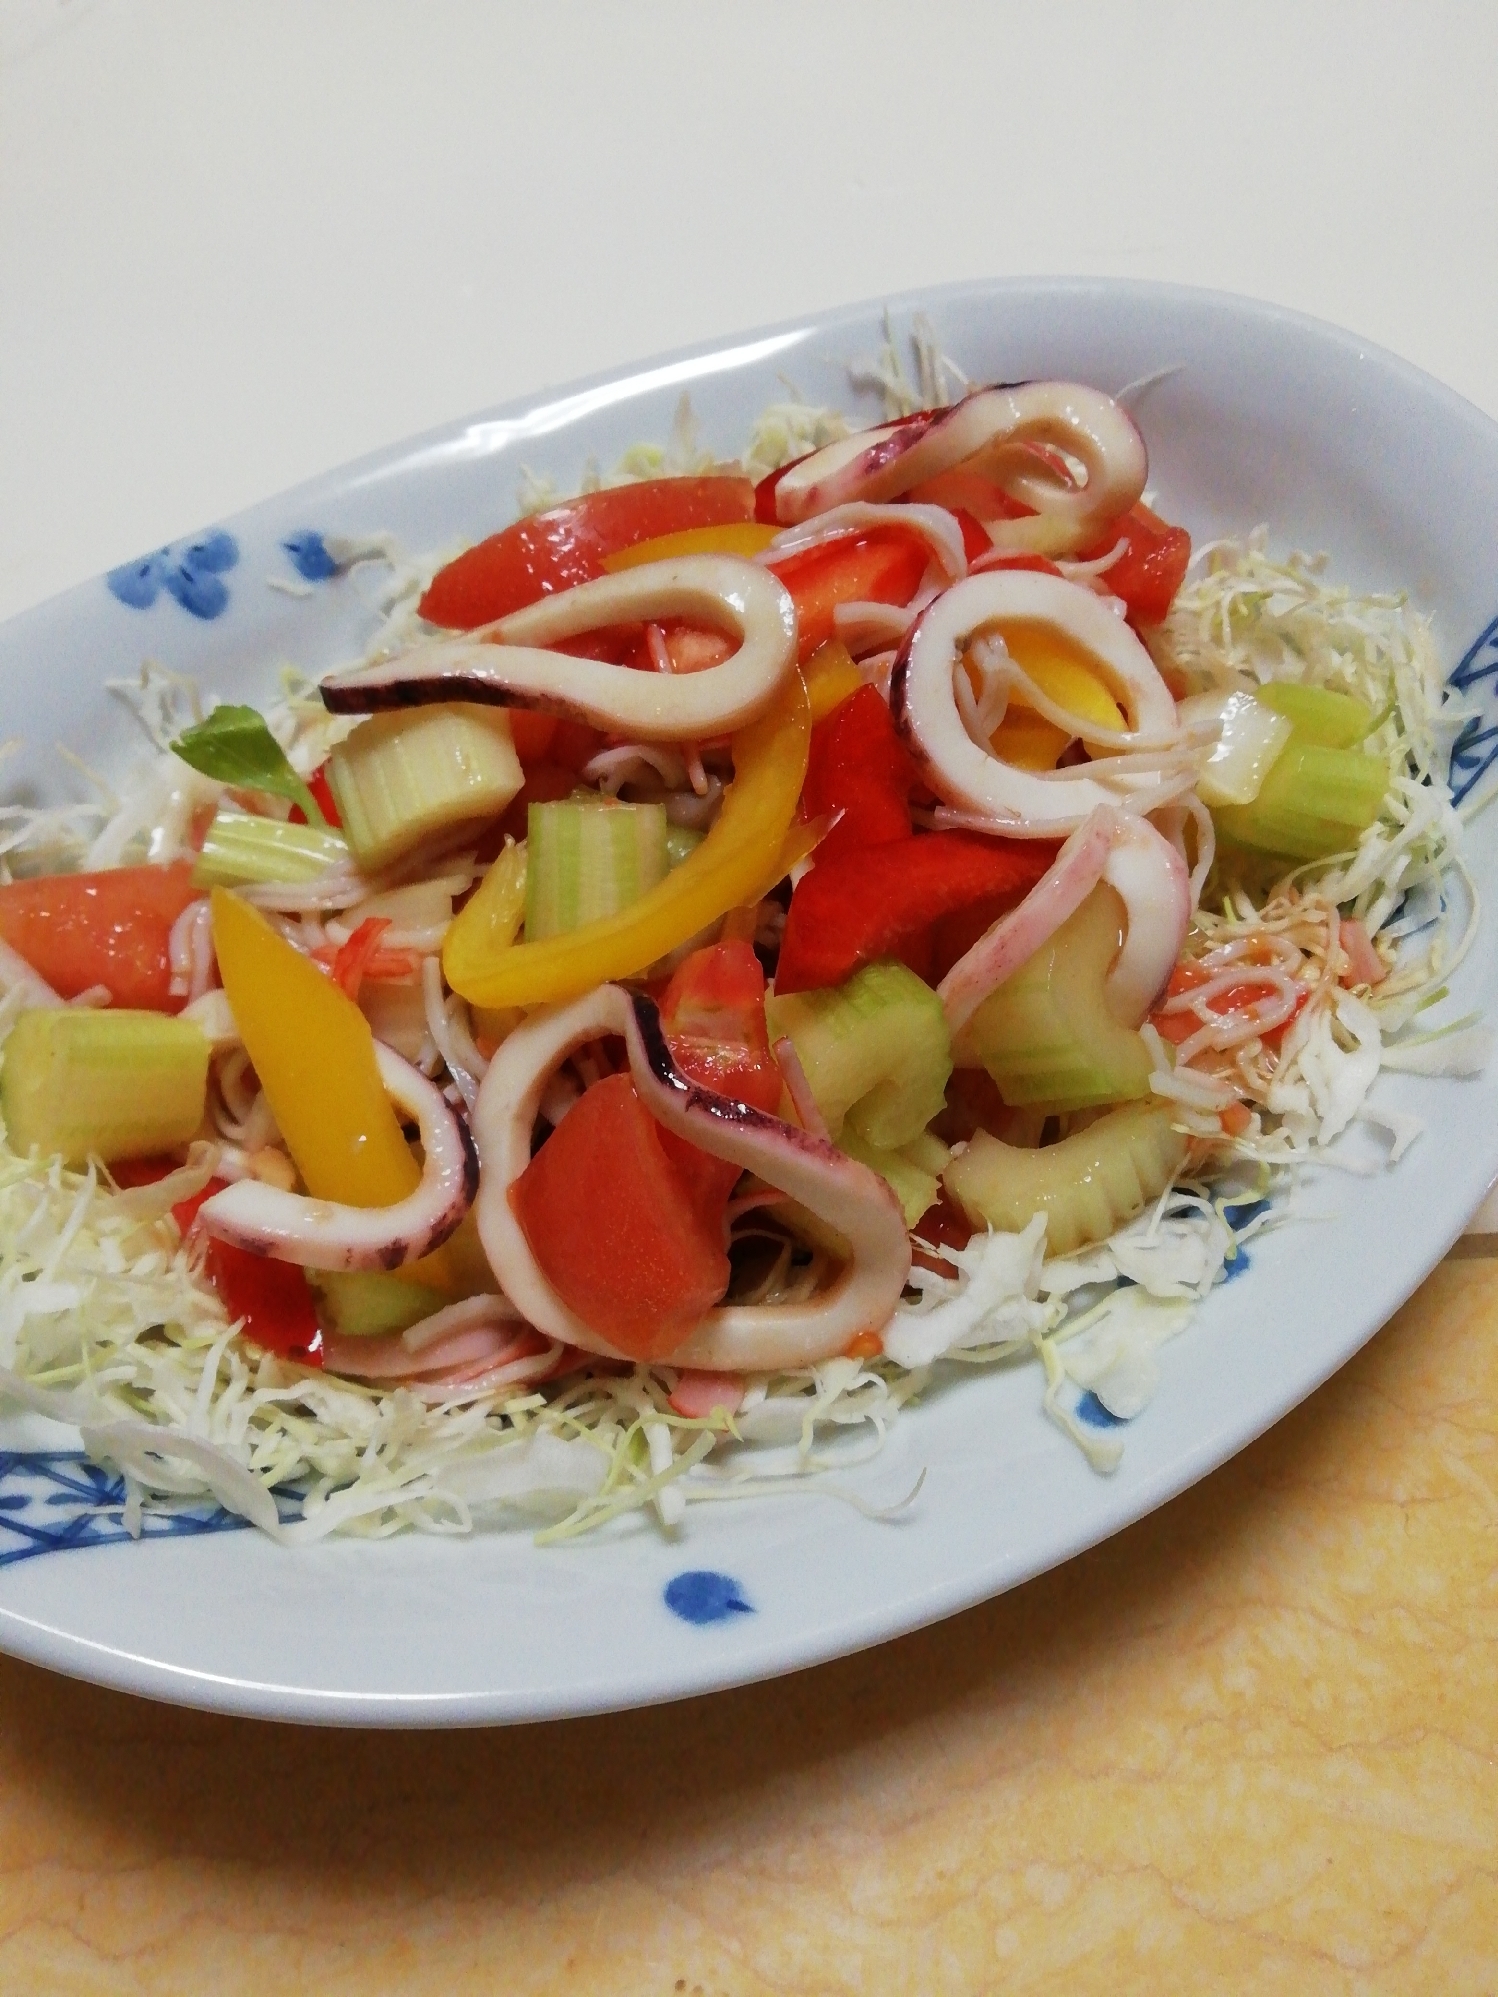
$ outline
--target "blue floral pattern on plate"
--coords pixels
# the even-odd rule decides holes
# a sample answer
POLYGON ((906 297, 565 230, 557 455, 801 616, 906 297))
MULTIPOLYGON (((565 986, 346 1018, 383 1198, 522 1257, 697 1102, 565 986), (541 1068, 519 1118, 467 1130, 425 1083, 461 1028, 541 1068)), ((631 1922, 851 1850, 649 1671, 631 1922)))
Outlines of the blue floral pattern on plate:
POLYGON ((328 580, 340 573, 340 565, 328 548, 323 535, 315 529, 299 529, 282 540, 281 546, 304 581, 317 582, 328 580))
POLYGON ((122 603, 139 611, 152 607, 163 590, 194 617, 209 621, 222 615, 231 600, 222 576, 239 562, 240 551, 235 537, 218 528, 177 547, 168 547, 110 571, 105 579, 110 592, 122 603))
POLYGON ((1498 693, 1498 616, 1493 617, 1450 675, 1449 685, 1459 693, 1476 693, 1483 698, 1486 711, 1468 721, 1452 747, 1450 777, 1454 803, 1460 805, 1498 760, 1498 721, 1492 713, 1493 696, 1498 693))
POLYGON ((124 1476, 73 1450, 43 1451, 0 1450, 0 1567, 49 1552, 116 1543, 138 1537, 145 1539, 185 1537, 245 1528, 247 1522, 210 1501, 164 1511, 144 1510, 138 1536, 127 1530, 123 1518, 127 1495, 124 1476))
POLYGON ((753 1613, 753 1605, 746 1598, 739 1583, 732 1576, 713 1570, 687 1570, 673 1577, 664 1590, 664 1599, 667 1607, 682 1620, 697 1626, 704 1626, 728 1620, 735 1615, 753 1613))

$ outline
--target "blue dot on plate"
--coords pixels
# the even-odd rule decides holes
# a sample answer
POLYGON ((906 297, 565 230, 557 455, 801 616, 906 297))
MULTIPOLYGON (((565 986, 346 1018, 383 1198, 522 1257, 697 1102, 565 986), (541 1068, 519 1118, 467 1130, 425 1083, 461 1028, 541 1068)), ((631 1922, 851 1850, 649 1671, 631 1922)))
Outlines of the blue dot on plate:
POLYGON ((682 1620, 701 1626, 723 1621, 737 1613, 753 1613, 753 1605, 745 1598, 739 1583, 730 1576, 713 1570, 690 1570, 675 1576, 665 1587, 664 1596, 667 1607, 682 1620))
POLYGON ((339 572, 338 564, 329 551, 321 533, 311 529, 297 531, 280 543, 300 576, 306 581, 313 582, 328 580, 339 572))
POLYGON ((1111 1428, 1124 1425, 1124 1418, 1115 1415, 1107 1409, 1094 1392, 1086 1389, 1079 1398, 1075 1411, 1078 1418, 1089 1425, 1100 1428, 1111 1428))

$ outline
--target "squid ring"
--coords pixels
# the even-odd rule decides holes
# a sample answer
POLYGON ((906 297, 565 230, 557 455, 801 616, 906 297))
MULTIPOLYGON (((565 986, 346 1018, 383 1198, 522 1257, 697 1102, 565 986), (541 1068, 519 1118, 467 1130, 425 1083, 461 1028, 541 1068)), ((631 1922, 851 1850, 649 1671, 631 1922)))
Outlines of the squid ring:
POLYGON ((994 571, 972 576, 952 586, 925 611, 905 639, 892 670, 890 704, 895 721, 934 790, 949 803, 986 816, 1010 836, 1045 837, 1072 832, 1100 805, 1126 802, 1131 792, 1157 792, 1160 780, 1153 772, 1120 772, 1105 782, 1077 771, 1036 773, 1012 767, 970 738, 957 705, 953 676, 968 642, 1001 619, 1047 625, 1081 649, 1126 713, 1130 731, 1151 738, 1169 738, 1179 730, 1174 700, 1144 646, 1121 618, 1089 590, 1057 577, 1033 571, 994 571))
POLYGON ((1116 401, 1099 391, 1077 383, 1044 381, 986 388, 950 407, 863 432, 824 447, 785 472, 774 489, 777 518, 790 526, 850 501, 889 501, 982 452, 1005 454, 1005 462, 988 467, 1009 497, 1035 509, 1040 519, 1004 523, 1003 543, 1046 553, 1064 553, 1084 544, 1092 529, 1129 511, 1142 494, 1148 473, 1148 454, 1136 425, 1116 401), (1037 444, 1058 448, 1085 465, 1086 484, 1067 484, 1030 451, 1021 456, 1018 447, 1037 444))
POLYGON ((388 659, 330 675, 319 686, 325 705, 333 713, 356 713, 443 701, 527 707, 580 720, 632 740, 693 740, 731 733, 763 713, 795 663, 798 633, 794 604, 781 582, 760 565, 736 557, 702 555, 643 565, 563 590, 470 633, 427 639, 388 659), (735 653, 717 665, 683 676, 650 673, 550 649, 558 643, 611 624, 644 622, 663 618, 687 618, 724 629, 741 640, 735 653))
POLYGON ((407 1198, 383 1207, 363 1208, 292 1193, 248 1178, 230 1185, 203 1204, 196 1218, 207 1234, 257 1255, 327 1271, 395 1269, 420 1258, 439 1246, 456 1230, 472 1203, 479 1184, 478 1158, 465 1124, 433 1083, 386 1045, 374 1043, 380 1078, 396 1106, 417 1120, 425 1161, 421 1183, 407 1198))
POLYGON ((851 1247, 851 1259, 828 1291, 801 1305, 717 1306, 668 1356, 670 1364, 719 1371, 769 1371, 808 1366, 840 1353, 860 1331, 882 1331, 891 1318, 909 1273, 910 1247, 900 1207, 883 1179, 827 1142, 765 1113, 704 1089, 675 1067, 652 1000, 608 984, 564 1007, 534 1016, 504 1041, 481 1086, 472 1124, 484 1170, 475 1211, 481 1240, 504 1293, 530 1323, 547 1336, 607 1356, 629 1359, 569 1309, 541 1272, 507 1197, 530 1161, 532 1130, 550 1073, 577 1047, 606 1033, 623 1035, 632 1078, 645 1107, 666 1127, 713 1156, 731 1160, 798 1200, 834 1228, 851 1247))

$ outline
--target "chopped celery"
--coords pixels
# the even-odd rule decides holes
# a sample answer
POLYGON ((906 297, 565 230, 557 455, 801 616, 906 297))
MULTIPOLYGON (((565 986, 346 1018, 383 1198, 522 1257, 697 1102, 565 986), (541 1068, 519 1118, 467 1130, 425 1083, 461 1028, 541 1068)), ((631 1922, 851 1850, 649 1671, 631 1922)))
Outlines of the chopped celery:
POLYGON ((673 869, 687 859, 701 844, 706 835, 702 832, 668 823, 665 837, 668 869, 673 869))
POLYGON ((1356 696, 1313 685, 1276 681, 1258 688, 1255 699, 1290 722, 1298 739, 1326 748, 1347 749, 1362 741, 1376 722, 1374 711, 1367 703, 1356 696))
POLYGON ((155 1155, 189 1141, 198 1131, 204 1112, 210 1045, 204 1033, 192 1022, 150 1011, 76 1008, 46 1008, 20 1012, 5 1042, 0 1063, 0 1109, 12 1148, 24 1154, 34 1149, 80 1166, 91 1156, 107 1161, 155 1155))
POLYGON ((907 1228, 913 1228, 939 1196, 940 1174, 951 1157, 945 1145, 924 1133, 912 1143, 896 1150, 867 1144, 850 1126, 845 1125, 839 1140, 840 1148, 849 1156, 870 1167, 887 1181, 901 1203, 907 1228))
POLYGON ((1292 738, 1291 720, 1267 707, 1252 693, 1242 690, 1218 690, 1190 696, 1179 704, 1179 720, 1186 726, 1211 723, 1219 729, 1218 739, 1197 783, 1198 796, 1209 807, 1250 802, 1257 794, 1268 770, 1292 738))
POLYGON ((943 1106, 952 1064, 950 1040, 940 998, 904 965, 889 959, 866 966, 838 987, 768 998, 767 1018, 772 1039, 790 1036, 813 1096, 834 1138, 842 1132, 845 1121, 864 1142, 887 1151, 916 1139, 943 1106))
POLYGON ((347 1336, 374 1336, 399 1332, 444 1308, 451 1299, 429 1286, 387 1271, 319 1272, 311 1279, 324 1307, 324 1314, 338 1333, 347 1336))
POLYGON ((220 810, 210 825, 193 872, 193 884, 202 888, 256 884, 294 884, 310 880, 349 859, 348 843, 335 831, 236 811, 220 810))
POLYGON ((1047 1249, 1050 1254, 1065 1254, 1090 1243, 1104 1240, 1165 1190, 1185 1160, 1187 1140, 1172 1128, 1172 1110, 1158 1103, 1134 1103, 1115 1110, 1054 1145, 1031 1151, 1004 1144, 981 1129, 942 1175, 945 1187, 972 1221, 1006 1232, 1020 1232, 1039 1211, 1047 1215, 1047 1249))
POLYGON ((1354 748, 1331 748, 1301 739, 1298 732, 1265 777, 1257 796, 1248 804, 1218 808, 1213 815, 1219 834, 1234 844, 1294 860, 1316 860, 1351 849, 1377 817, 1390 780, 1386 758, 1354 748))
POLYGON ((499 815, 522 788, 523 774, 513 746, 508 718, 500 709, 454 702, 377 715, 363 722, 331 752, 327 775, 350 846, 361 867, 377 871, 419 848, 454 843, 467 829, 499 815))
POLYGON ((571 800, 530 805, 528 819, 525 933, 528 943, 567 933, 627 908, 664 879, 668 870, 666 817, 663 805, 571 800))
POLYGON ((959 1034, 954 1052, 959 1066, 984 1066, 1009 1105, 1044 1104, 1058 1112, 1136 1099, 1149 1093, 1151 1060, 1141 1035, 1116 1021, 1105 1002, 1104 980, 1121 944, 1123 913, 1116 891, 1101 883, 1054 935, 986 999, 959 1034))

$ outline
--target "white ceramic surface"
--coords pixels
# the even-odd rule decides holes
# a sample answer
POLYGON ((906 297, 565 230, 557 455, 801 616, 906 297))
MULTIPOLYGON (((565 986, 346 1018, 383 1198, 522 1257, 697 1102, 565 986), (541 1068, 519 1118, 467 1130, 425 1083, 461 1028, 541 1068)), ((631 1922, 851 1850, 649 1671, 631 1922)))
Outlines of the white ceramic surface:
MULTIPOLYGON (((792 1669, 927 1623, 1017 1582, 1115 1531, 1209 1471, 1299 1400, 1371 1335, 1444 1251, 1498 1171, 1498 1083, 1383 1078, 1385 1100, 1423 1115, 1429 1129, 1395 1171, 1365 1182, 1322 1176, 1299 1197, 1309 1219, 1256 1245, 1243 1279, 1219 1290, 1162 1358, 1162 1389, 1127 1432, 1122 1468, 1105 1480, 1041 1417, 1037 1369, 961 1377, 900 1421, 884 1454, 846 1481, 874 1504, 902 1496, 925 1468, 920 1500, 894 1523, 876 1524, 816 1491, 693 1511, 675 1542, 642 1518, 568 1548, 539 1552, 522 1532, 281 1551, 247 1532, 53 1552, 0 1567, 0 1645, 41 1663, 159 1697, 279 1717, 381 1724, 456 1724, 525 1719, 662 1700, 792 1669), (745 1608, 700 1627, 670 1612, 664 1590, 687 1569, 730 1576, 745 1608)), ((1350 336, 1273 308, 1206 293, 1109 281, 1037 280, 934 292, 891 308, 897 331, 925 308, 946 348, 975 379, 1068 374, 1111 390, 1170 368, 1138 404, 1162 509, 1202 538, 1268 521, 1276 544, 1327 549, 1348 581, 1411 587, 1454 667, 1498 613, 1498 426, 1425 376, 1350 336)), ((101 684, 152 657, 244 698, 268 691, 283 659, 315 671, 359 650, 383 573, 367 565, 292 597, 270 583, 298 583, 287 540, 393 531, 412 550, 462 544, 510 518, 521 464, 571 487, 591 454, 608 463, 635 441, 664 437, 685 388, 713 450, 736 453, 753 414, 791 378, 805 396, 874 417, 875 406, 850 394, 845 367, 879 345, 881 307, 864 307, 716 347, 489 414, 357 464, 225 522, 237 555, 211 542, 207 564, 180 545, 152 569, 133 608, 98 580, 0 629, 0 735, 27 738, 9 786, 60 796, 67 780, 49 745, 64 739, 103 764, 129 734, 101 684)), ((1494 1009, 1498 958, 1490 927, 1460 973, 1456 1003, 1494 1009)), ((1493 878, 1498 827, 1476 825, 1476 872, 1493 878)))

